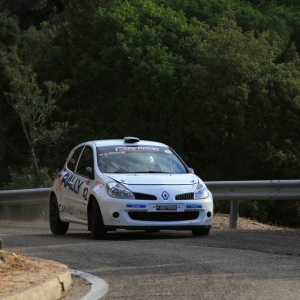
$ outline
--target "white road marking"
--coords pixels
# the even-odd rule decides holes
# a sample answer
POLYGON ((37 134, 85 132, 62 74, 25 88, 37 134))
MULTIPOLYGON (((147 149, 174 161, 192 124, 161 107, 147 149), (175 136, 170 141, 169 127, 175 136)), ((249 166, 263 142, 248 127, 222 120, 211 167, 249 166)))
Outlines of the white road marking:
POLYGON ((81 300, 97 300, 101 298, 107 293, 108 289, 108 285, 105 281, 98 277, 88 273, 80 272, 82 271, 72 270, 70 268, 70 273, 74 276, 78 276, 83 278, 90 282, 91 284, 91 289, 89 293, 87 295, 80 299, 81 300))

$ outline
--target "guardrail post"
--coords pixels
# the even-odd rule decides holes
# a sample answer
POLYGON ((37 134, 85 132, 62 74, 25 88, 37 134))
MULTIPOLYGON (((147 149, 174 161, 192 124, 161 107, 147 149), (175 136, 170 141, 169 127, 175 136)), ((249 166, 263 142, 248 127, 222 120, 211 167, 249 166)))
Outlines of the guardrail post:
POLYGON ((8 205, 4 205, 3 207, 4 211, 4 219, 7 220, 8 220, 10 216, 9 207, 8 205))
POLYGON ((238 214, 239 200, 230 200, 230 217, 229 228, 232 229, 236 229, 237 227, 238 214))

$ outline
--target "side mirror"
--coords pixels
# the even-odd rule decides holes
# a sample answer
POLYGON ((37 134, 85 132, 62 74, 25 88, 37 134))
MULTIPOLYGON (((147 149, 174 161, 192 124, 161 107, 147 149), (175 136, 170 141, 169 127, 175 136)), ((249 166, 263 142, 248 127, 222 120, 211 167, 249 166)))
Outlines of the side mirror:
POLYGON ((87 167, 86 170, 86 172, 92 175, 93 173, 93 168, 91 167, 87 167))
POLYGON ((194 175, 194 171, 193 168, 188 168, 191 174, 192 172, 194 175))

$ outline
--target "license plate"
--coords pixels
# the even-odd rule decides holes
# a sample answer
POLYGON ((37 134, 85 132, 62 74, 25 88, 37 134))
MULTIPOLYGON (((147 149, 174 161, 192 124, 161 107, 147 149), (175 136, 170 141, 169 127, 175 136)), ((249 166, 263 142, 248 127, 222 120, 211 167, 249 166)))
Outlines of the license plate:
POLYGON ((156 205, 156 210, 159 211, 177 211, 177 205, 156 205))

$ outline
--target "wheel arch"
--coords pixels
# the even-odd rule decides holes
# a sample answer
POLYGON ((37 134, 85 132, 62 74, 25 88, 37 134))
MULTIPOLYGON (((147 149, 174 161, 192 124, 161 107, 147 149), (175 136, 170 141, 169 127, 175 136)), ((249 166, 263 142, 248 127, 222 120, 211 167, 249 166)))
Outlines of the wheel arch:
POLYGON ((57 197, 54 191, 51 191, 49 195, 49 205, 50 203, 50 202, 54 195, 57 199, 57 197))
MULTIPOLYGON (((97 201, 96 197, 92 194, 90 194, 87 205, 87 211, 88 225, 88 229, 90 232, 91 228, 91 219, 90 215, 92 210, 93 202, 93 201, 97 201)), ((99 207, 100 209, 100 206, 99 207)), ((101 209, 100 210, 101 212, 101 209)))

